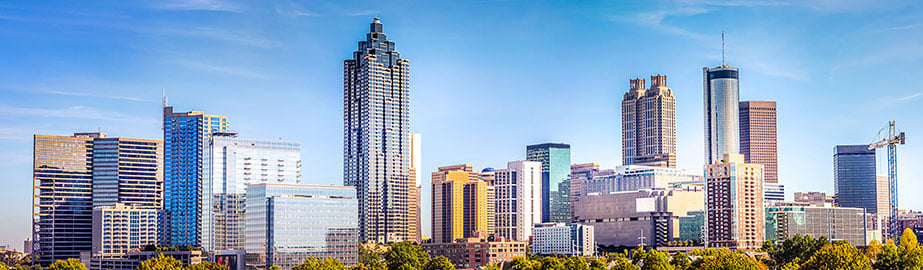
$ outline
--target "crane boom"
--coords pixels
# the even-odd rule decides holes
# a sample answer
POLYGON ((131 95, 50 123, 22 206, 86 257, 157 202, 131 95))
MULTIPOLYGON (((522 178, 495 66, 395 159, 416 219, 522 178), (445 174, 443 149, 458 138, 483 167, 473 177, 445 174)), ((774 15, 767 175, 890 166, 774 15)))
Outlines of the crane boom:
POLYGON ((888 161, 889 195, 890 208, 889 229, 889 236, 896 239, 900 233, 899 231, 898 198, 897 169, 897 151, 896 146, 905 144, 905 132, 897 132, 895 121, 889 121, 887 137, 879 141, 873 143, 868 146, 868 150, 873 150, 878 148, 887 147, 888 161))

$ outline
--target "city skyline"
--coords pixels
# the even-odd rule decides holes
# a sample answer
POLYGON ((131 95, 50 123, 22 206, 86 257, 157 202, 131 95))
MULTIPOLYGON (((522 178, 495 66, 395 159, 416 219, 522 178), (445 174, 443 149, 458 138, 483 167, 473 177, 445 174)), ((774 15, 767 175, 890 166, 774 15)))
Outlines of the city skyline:
MULTIPOLYGON (((905 19, 871 22, 876 29, 863 28, 865 37, 884 39, 908 38, 895 44, 875 45, 863 42, 840 49, 829 48, 831 44, 861 39, 855 36, 819 38, 821 45, 808 46, 806 35, 829 32, 810 29, 779 37, 749 34, 746 30, 763 27, 779 32, 779 24, 755 25, 746 21, 734 27, 702 23, 710 18, 753 7, 698 5, 650 8, 627 5, 630 12, 605 19, 598 13, 575 19, 547 15, 556 8, 546 3, 530 9, 521 22, 488 16, 489 21, 510 27, 484 32, 484 23, 452 24, 444 21, 461 21, 467 14, 436 12, 447 19, 397 12, 396 8, 380 7, 361 16, 335 16, 336 8, 299 6, 315 16, 290 12, 296 8, 276 3, 277 9, 255 14, 249 5, 221 6, 144 5, 105 9, 84 14, 85 7, 64 5, 58 10, 40 6, 0 9, 5 31, 18 38, 2 42, 7 53, 22 49, 23 44, 70 38, 59 53, 37 56, 56 47, 39 45, 26 54, 7 56, 0 92, 0 149, 5 160, 0 177, 13 185, 1 195, 14 206, 0 213, 13 219, 7 232, 0 234, 0 243, 18 245, 28 234, 29 161, 31 134, 65 135, 99 129, 116 137, 159 139, 158 90, 164 86, 178 108, 221 114, 233 119, 233 130, 253 138, 272 139, 279 137, 302 143, 305 168, 320 171, 305 184, 342 185, 340 132, 341 60, 352 50, 371 17, 382 17, 390 34, 414 63, 412 132, 426 134, 422 172, 431 172, 439 165, 469 162, 486 167, 503 167, 504 162, 521 158, 523 146, 551 141, 572 144, 572 163, 598 162, 606 169, 619 164, 618 101, 629 78, 657 73, 668 75, 677 97, 678 169, 702 170, 701 79, 698 68, 720 64, 719 31, 728 32, 728 64, 741 69, 740 100, 771 100, 779 102, 779 170, 789 191, 833 191, 832 154, 834 145, 871 143, 877 130, 892 118, 913 137, 922 120, 912 118, 923 95, 908 70, 919 69, 921 54, 900 54, 900 49, 919 48, 920 40, 906 37, 922 28, 905 20, 920 14, 914 8, 899 14, 905 19), (656 55, 649 49, 612 56, 618 69, 600 72, 580 65, 597 60, 579 51, 594 48, 626 49, 601 38, 604 34, 640 32, 660 40, 682 40, 689 47, 679 55, 673 51, 641 65, 627 63, 656 55), (537 19, 595 26, 568 37, 592 41, 581 45, 562 41, 517 52, 515 45, 524 41, 547 41, 549 37, 507 35, 542 25, 555 35, 567 35, 562 28, 541 22, 537 19), (130 14, 129 20, 158 22, 151 13, 162 13, 199 27, 180 33, 179 28, 141 29, 101 23, 123 13, 130 14), (570 47, 556 73, 528 70, 523 67, 540 63, 530 57, 563 46, 570 47), (247 23, 254 18, 270 17, 283 26, 285 33, 308 32, 296 38, 283 37, 260 27, 243 27, 242 35, 230 32, 235 23, 247 23), (89 40, 95 34, 54 37, 43 34, 78 29, 109 37, 114 43, 106 46, 89 40), (182 58, 196 56, 177 52, 188 46, 195 53, 213 43, 222 44, 215 52, 203 54, 199 62, 182 58), (458 133, 447 123, 461 121, 481 123, 481 130, 458 133), (318 50, 299 57, 299 64, 278 57, 292 54, 293 48, 318 50), (191 18, 197 14, 226 18, 227 22, 208 25, 191 18), (448 43, 467 37, 484 46, 464 49, 448 43), (819 47, 836 51, 837 56, 808 56, 819 47), (534 103, 559 102, 565 108, 536 109, 534 103), (589 71, 596 79, 566 72, 566 68, 589 71), (562 127, 553 131, 534 126, 540 121, 562 127), (430 37, 441 26, 449 29, 442 39, 430 37), (123 58, 143 52, 172 58, 145 57, 123 58), (619 19, 634 16, 652 19, 637 23, 619 19), (311 69, 282 70, 295 65, 311 65, 311 69), (903 68, 869 72, 873 69, 896 65, 903 68), (482 105, 483 110, 465 110, 471 103, 482 105), (135 33, 125 38, 112 38, 113 33, 135 33), (485 58, 500 59, 496 64, 485 64, 485 58), (77 71, 78 65, 100 62, 77 71), (39 66, 28 62, 50 62, 54 64, 39 66), (471 81, 467 88, 451 85, 471 81), (317 29, 341 23, 329 31, 317 29), (439 24, 419 25, 421 19, 439 24), (443 57, 458 61, 449 66, 443 57), (279 114, 298 117, 275 119, 279 114), (74 22, 89 17, 91 23, 74 22), (179 65, 181 72, 167 70, 179 65), (184 42, 167 46, 170 40, 184 42), (826 60, 822 66, 809 64, 826 60), (533 115, 523 115, 524 107, 533 115)), ((901 7, 833 7, 818 4, 794 13, 826 14, 838 23, 833 32, 851 28, 845 20, 901 7)), ((908 165, 920 162, 919 146, 912 143, 899 149, 902 193, 918 188, 917 168, 908 165)), ((923 200, 901 195, 903 209, 919 209, 923 200)), ((513 4, 496 3, 472 9, 511 9, 513 4)), ((565 14, 589 12, 594 6, 579 6, 565 14)), ((423 220, 427 221, 429 200, 423 200, 423 220)), ((428 8, 446 7, 427 3, 428 8)), ((663 44, 653 49, 669 50, 663 44)))

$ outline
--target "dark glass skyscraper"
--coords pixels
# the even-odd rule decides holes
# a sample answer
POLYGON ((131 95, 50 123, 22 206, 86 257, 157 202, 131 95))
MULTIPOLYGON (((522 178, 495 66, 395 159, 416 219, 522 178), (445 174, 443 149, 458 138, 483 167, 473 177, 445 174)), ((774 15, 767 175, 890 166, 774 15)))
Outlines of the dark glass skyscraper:
POLYGON ((164 150, 164 204, 166 212, 165 240, 167 245, 178 246, 191 245, 197 247, 201 246, 202 218, 202 199, 204 138, 216 132, 228 132, 228 121, 226 116, 211 115, 195 111, 177 113, 173 111, 173 107, 166 106, 165 101, 163 114, 164 150))
POLYGON ((570 145, 561 143, 544 143, 546 144, 531 145, 527 146, 526 156, 529 161, 542 162, 542 222, 568 223, 571 221, 570 200, 570 184, 569 180, 571 156, 570 153, 570 145))
POLYGON ((834 173, 836 205, 842 207, 847 207, 864 208, 867 213, 877 213, 878 196, 877 191, 878 188, 876 174, 876 159, 875 150, 868 150, 868 145, 839 145, 835 147, 834 162, 834 173))
POLYGON ((386 243, 416 240, 410 237, 410 210, 415 204, 410 202, 410 190, 415 184, 409 174, 411 154, 409 83, 409 61, 400 57, 395 48, 395 42, 387 39, 379 19, 375 18, 364 41, 359 42, 358 50, 353 53, 353 59, 344 60, 344 185, 356 187, 359 205, 360 242, 386 243))

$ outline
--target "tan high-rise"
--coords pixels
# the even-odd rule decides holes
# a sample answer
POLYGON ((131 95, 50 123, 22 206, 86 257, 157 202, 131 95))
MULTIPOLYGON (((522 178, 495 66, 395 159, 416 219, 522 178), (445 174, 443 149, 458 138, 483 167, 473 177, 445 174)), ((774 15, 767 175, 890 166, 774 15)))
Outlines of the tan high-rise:
POLYGON ((765 183, 779 183, 778 178, 777 147, 777 133, 776 102, 772 101, 743 101, 739 103, 740 147, 740 153, 744 155, 746 162, 756 164, 764 165, 764 179, 765 183))
POLYGON ((432 172, 432 203, 432 232, 434 241, 450 243, 459 238, 469 237, 479 232, 493 232, 492 220, 493 216, 492 206, 494 199, 493 189, 487 182, 481 181, 478 173, 473 171, 472 164, 457 165, 440 167, 437 172, 432 172))
POLYGON ((725 154, 723 160, 717 163, 706 165, 705 169, 706 179, 706 246, 711 247, 725 247, 738 250, 756 250, 762 246, 764 239, 763 170, 763 165, 745 163, 742 154, 725 154))
POLYGON ((624 96, 622 103, 622 151, 623 165, 641 165, 676 168, 676 123, 675 100, 671 89, 666 86, 666 75, 651 76, 651 89, 645 89, 645 79, 630 79, 630 89, 624 96))

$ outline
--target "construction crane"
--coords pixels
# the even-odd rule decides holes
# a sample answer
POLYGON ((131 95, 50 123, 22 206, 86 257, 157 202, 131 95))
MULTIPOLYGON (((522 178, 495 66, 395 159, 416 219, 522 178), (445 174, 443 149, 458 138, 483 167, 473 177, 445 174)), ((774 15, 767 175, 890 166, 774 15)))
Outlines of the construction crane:
MULTIPOLYGON (((868 146, 868 150, 873 150, 887 146, 888 162, 888 170, 890 211, 889 228, 889 233, 890 237, 895 238, 899 237, 898 197, 897 170, 897 151, 896 146, 905 144, 905 132, 897 132, 895 121, 889 121, 887 137, 873 143, 868 146)), ((879 138, 881 138, 883 129, 879 133, 879 138)))

